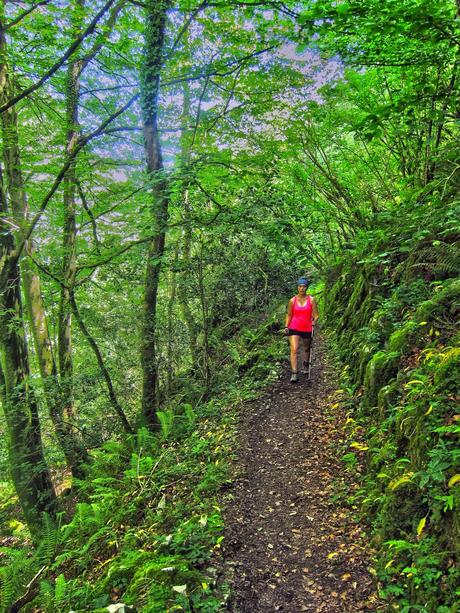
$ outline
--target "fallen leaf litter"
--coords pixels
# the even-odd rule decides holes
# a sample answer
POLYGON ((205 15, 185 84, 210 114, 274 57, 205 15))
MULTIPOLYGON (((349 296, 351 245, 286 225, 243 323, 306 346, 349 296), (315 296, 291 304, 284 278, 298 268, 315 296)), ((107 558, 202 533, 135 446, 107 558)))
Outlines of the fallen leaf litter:
POLYGON ((384 610, 378 600, 370 571, 370 555, 363 527, 357 524, 352 511, 331 500, 334 483, 339 479, 350 488, 356 487, 347 478, 335 451, 343 439, 342 429, 346 416, 342 415, 335 394, 337 378, 333 368, 325 365, 323 341, 317 338, 311 386, 307 387, 304 380, 296 385, 289 384, 289 375, 286 371, 266 397, 244 408, 240 430, 242 439, 237 469, 238 475, 226 504, 225 518, 226 530, 222 555, 222 575, 230 579, 232 594, 226 610, 236 613, 269 613, 276 610, 285 613, 344 613, 379 611, 384 610))

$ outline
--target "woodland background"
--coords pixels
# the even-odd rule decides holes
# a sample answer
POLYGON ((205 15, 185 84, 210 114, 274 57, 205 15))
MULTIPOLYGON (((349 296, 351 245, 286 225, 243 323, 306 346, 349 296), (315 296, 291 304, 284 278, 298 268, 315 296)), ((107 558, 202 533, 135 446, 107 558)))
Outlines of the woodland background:
POLYGON ((226 592, 201 570, 221 540, 221 521, 216 499, 234 449, 235 410, 276 375, 276 361, 285 350, 273 333, 283 316, 279 308, 293 292, 292 281, 301 273, 311 275, 342 376, 355 430, 366 442, 343 456, 345 470, 354 470, 359 452, 365 456, 366 472, 354 501, 363 510, 379 552, 375 570, 383 595, 396 611, 457 611, 460 470, 458 445, 460 248, 459 157, 459 3, 452 0, 365 0, 282 2, 183 2, 144 0, 2 2, 0 17, 1 210, 0 261, 1 521, 0 578, 2 610, 104 610, 117 597, 146 611, 187 610, 218 611, 226 592))

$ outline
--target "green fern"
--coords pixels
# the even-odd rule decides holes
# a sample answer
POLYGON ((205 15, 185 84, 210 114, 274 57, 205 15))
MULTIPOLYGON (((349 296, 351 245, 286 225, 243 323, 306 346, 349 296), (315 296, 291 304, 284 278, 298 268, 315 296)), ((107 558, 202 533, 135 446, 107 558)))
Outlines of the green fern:
POLYGON ((138 430, 136 434, 135 441, 135 449, 132 450, 134 451, 141 449, 147 450, 155 448, 155 438, 153 434, 147 428, 143 427, 138 430))
POLYGON ((41 609, 50 613, 56 610, 54 603, 54 595, 55 591, 53 586, 48 580, 44 580, 40 582, 40 591, 39 598, 41 609))
POLYGON ((168 408, 163 411, 157 411, 156 414, 160 422, 162 433, 164 438, 168 438, 172 431, 174 423, 174 411, 170 408, 168 408))
POLYGON ((41 565, 49 565, 54 558, 59 544, 59 532, 56 525, 49 515, 45 513, 43 517, 43 529, 39 546, 37 552, 37 557, 41 565))
POLYGON ((0 595, 1 611, 6 610, 8 606, 24 593, 25 587, 38 571, 40 569, 40 565, 36 555, 30 555, 30 550, 26 548, 2 547, 1 550, 2 554, 0 572, 0 595))
POLYGON ((64 576, 62 573, 56 578, 55 585, 55 589, 54 598, 57 605, 63 602, 66 595, 67 588, 67 584, 64 576))
POLYGON ((13 581, 13 576, 9 568, 0 568, 0 601, 5 608, 5 609, 13 602, 15 591, 13 581))
POLYGON ((434 240, 431 244, 416 251, 413 257, 414 262, 410 264, 410 268, 415 269, 426 269, 433 273, 438 277, 446 277, 457 276, 460 270, 460 240, 450 243, 438 240, 434 240))
POLYGON ((188 403, 184 403, 183 407, 184 409, 184 413, 190 426, 192 426, 195 422, 196 418, 196 414, 194 410, 192 405, 188 403))

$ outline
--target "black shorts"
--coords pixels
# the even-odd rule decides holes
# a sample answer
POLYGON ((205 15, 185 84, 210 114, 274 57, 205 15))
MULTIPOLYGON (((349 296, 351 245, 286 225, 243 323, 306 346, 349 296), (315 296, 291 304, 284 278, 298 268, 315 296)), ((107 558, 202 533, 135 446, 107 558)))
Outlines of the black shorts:
POLYGON ((289 329, 288 337, 289 336, 299 336, 304 339, 308 339, 312 337, 312 333, 311 331, 307 332, 295 330, 293 329, 289 329))

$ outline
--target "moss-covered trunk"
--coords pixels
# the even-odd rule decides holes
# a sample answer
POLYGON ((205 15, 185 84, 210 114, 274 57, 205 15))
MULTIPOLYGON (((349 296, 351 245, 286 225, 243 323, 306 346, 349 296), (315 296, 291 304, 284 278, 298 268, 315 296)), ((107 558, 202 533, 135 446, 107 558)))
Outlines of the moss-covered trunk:
MULTIPOLYGON (((33 537, 37 538, 40 533, 45 512, 53 516, 57 508, 56 500, 50 475, 43 452, 37 402, 29 381, 30 375, 26 340, 22 320, 22 311, 19 282, 19 269, 17 265, 7 262, 2 271, 0 289, 0 344, 4 381, 3 408, 7 424, 9 459, 12 478, 26 521, 33 537)), ((5 243, 12 245, 12 237, 1 237, 2 256, 11 249, 5 243)))
MULTIPOLYGON (((30 376, 27 345, 23 322, 20 285, 20 274, 15 247, 15 241, 10 229, 7 206, 3 186, 3 175, 0 176, 0 341, 2 405, 5 416, 8 440, 9 463, 12 479, 27 523, 34 539, 38 540, 43 524, 43 514, 47 513, 54 517, 57 507, 56 499, 49 471, 44 457, 36 398, 30 384, 30 376)), ((3 67, 5 63, 1 62, 0 69, 0 88, 5 84, 3 67)))
POLYGON ((152 239, 148 246, 144 301, 144 315, 141 353, 143 376, 141 419, 146 425, 155 430, 160 427, 156 414, 157 404, 157 367, 156 342, 157 321, 156 313, 162 258, 164 253, 169 203, 168 185, 164 172, 161 144, 158 129, 160 75, 162 66, 167 12, 170 5, 169 0, 149 0, 145 3, 146 13, 145 44, 141 71, 141 96, 144 144, 147 171, 151 185, 151 201, 152 239))
MULTIPOLYGON (((62 243, 63 256, 62 267, 62 282, 60 298, 58 322, 58 345, 59 371, 62 394, 62 403, 61 412, 64 419, 71 423, 75 418, 73 394, 73 381, 74 377, 72 351, 72 310, 70 302, 70 298, 75 283, 76 267, 76 204, 75 200, 76 190, 76 159, 72 154, 78 138, 79 131, 78 102, 82 61, 74 60, 69 63, 66 76, 66 140, 65 157, 72 160, 63 182, 63 220, 62 243)), ((72 19, 74 35, 79 33, 79 23, 84 5, 83 0, 75 0, 72 7, 73 11, 72 19)))
MULTIPOLYGON (((81 465, 87 458, 86 450, 77 432, 63 410, 65 403, 57 376, 57 370, 48 329, 47 317, 42 295, 40 278, 35 269, 32 260, 34 249, 33 243, 30 239, 26 244, 25 254, 20 263, 22 284, 36 353, 47 404, 59 441, 69 467, 73 475, 79 477, 83 476, 81 465)), ((9 197, 16 224, 16 240, 18 244, 22 241, 22 231, 28 220, 28 208, 27 197, 24 185, 18 135, 18 119, 15 107, 10 107, 1 117, 3 144, 3 156, 9 197)), ((14 93, 11 84, 11 78, 8 71, 6 41, 2 42, 2 50, 4 61, 4 87, 3 96, 5 101, 14 93)))

